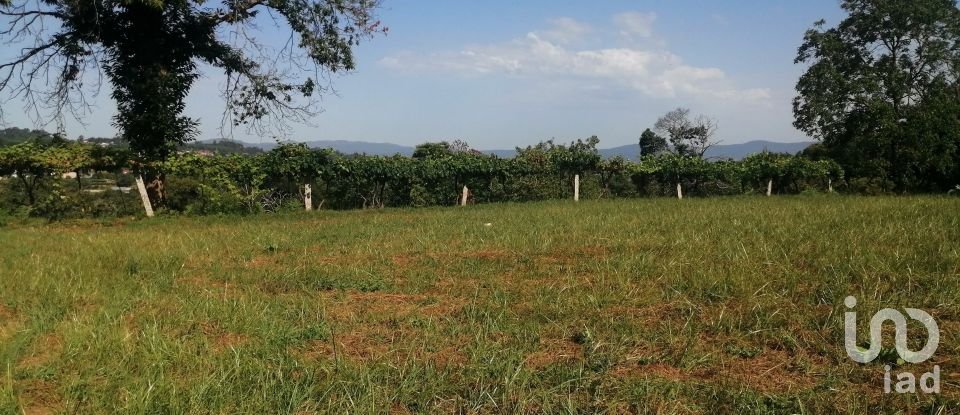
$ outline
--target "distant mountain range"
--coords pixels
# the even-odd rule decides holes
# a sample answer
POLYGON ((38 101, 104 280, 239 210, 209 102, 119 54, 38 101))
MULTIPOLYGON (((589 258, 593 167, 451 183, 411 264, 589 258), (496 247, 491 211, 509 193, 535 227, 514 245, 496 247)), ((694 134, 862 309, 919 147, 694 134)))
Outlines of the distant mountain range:
MULTIPOLYGON (((814 142, 803 142, 785 143, 766 141, 751 141, 740 144, 716 145, 707 152, 706 157, 712 159, 733 159, 738 160, 748 155, 765 151, 795 154, 810 146, 814 142)), ((340 140, 325 140, 305 142, 310 148, 330 148, 345 154, 392 155, 399 154, 409 156, 414 152, 414 147, 395 144, 340 140)), ((241 153, 254 154, 260 151, 267 151, 275 147, 277 143, 254 143, 226 140, 204 140, 187 144, 187 148, 210 151, 218 153, 241 153)), ((15 128, 0 129, 0 147, 14 144, 38 137, 49 139, 50 135, 46 131, 15 128)), ((620 156, 633 160, 639 158, 639 147, 636 143, 622 146, 598 150, 605 159, 620 156)), ((504 149, 502 150, 483 150, 483 152, 505 158, 513 157, 516 153, 515 149, 504 149)), ((120 139, 88 138, 87 142, 121 144, 120 139)))
MULTIPOLYGON (((740 144, 716 145, 708 150, 706 157, 716 159, 724 159, 728 158, 738 160, 748 155, 765 151, 794 154, 803 150, 814 142, 804 142, 784 143, 759 140, 740 144)), ((408 156, 413 153, 414 147, 393 144, 338 140, 325 140, 323 141, 310 141, 305 143, 312 148, 330 148, 345 154, 392 155, 399 154, 408 156)), ((620 156, 633 160, 639 158, 639 147, 636 143, 607 149, 601 149, 600 154, 606 158, 620 156)), ((513 148, 508 150, 481 150, 485 153, 492 154, 505 158, 512 157, 517 153, 513 148)), ((244 143, 244 145, 269 150, 277 145, 274 143, 252 144, 244 143)))
MULTIPOLYGON (((388 143, 377 143, 357 141, 337 140, 322 140, 320 141, 311 141, 304 143, 313 148, 331 148, 341 153, 348 154, 382 155, 387 156, 398 154, 411 156, 415 148, 388 143)), ((278 145, 275 143, 250 144, 243 143, 247 146, 257 147, 268 151, 278 145)))

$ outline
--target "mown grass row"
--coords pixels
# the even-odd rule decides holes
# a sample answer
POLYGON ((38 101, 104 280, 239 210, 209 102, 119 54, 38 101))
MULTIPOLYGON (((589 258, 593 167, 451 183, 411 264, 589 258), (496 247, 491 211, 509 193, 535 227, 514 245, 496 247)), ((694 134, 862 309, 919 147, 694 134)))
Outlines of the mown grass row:
POLYGON ((923 413, 959 405, 960 200, 941 198, 807 197, 557 202, 404 210, 336 212, 251 217, 167 218, 110 225, 82 223, 0 228, 0 413, 534 413, 923 413), (942 341, 933 363, 902 367, 920 373, 939 363, 945 376, 942 395, 882 395, 883 362, 863 366, 849 361, 843 350, 843 297, 856 294, 863 320, 882 307, 914 307, 931 311, 940 323, 942 341))

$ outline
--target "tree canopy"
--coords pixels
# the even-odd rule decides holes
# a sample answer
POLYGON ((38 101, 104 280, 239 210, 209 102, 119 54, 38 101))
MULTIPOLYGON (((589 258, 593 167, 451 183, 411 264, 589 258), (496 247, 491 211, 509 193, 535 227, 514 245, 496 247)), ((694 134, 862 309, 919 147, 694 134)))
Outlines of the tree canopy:
POLYGON ((848 16, 835 27, 829 28, 820 20, 806 34, 795 63, 810 65, 797 84, 798 95, 794 101, 795 127, 822 141, 827 153, 843 165, 852 175, 884 178, 892 190, 942 190, 960 181, 960 21, 960 10, 954 0, 846 0, 841 4, 848 16))
POLYGON ((677 155, 702 158, 708 149, 716 144, 713 139, 717 129, 717 122, 703 115, 691 117, 691 111, 686 108, 678 108, 669 112, 657 120, 655 126, 656 130, 667 136, 674 151, 677 155))
POLYGON ((272 120, 304 120, 314 111, 315 95, 323 90, 319 83, 325 75, 350 70, 356 66, 351 48, 375 32, 385 30, 373 16, 378 0, 226 0, 219 2, 192 0, 60 0, 28 1, 0 0, 0 14, 9 17, 6 29, 0 29, 0 36, 15 44, 26 44, 19 55, 0 65, 0 90, 15 98, 21 98, 37 116, 48 110, 55 118, 67 112, 82 112, 87 102, 85 82, 98 79, 94 74, 105 74, 118 110, 113 122, 145 165, 166 159, 180 145, 197 135, 198 121, 184 115, 185 99, 204 65, 225 73, 226 118, 230 125, 259 127, 272 120), (275 49, 255 37, 260 14, 272 16, 272 23, 289 33, 287 44, 275 49))
POLYGON ((651 156, 660 154, 669 151, 669 147, 665 138, 655 133, 655 132, 648 128, 641 135, 639 140, 640 152, 640 156, 651 156))

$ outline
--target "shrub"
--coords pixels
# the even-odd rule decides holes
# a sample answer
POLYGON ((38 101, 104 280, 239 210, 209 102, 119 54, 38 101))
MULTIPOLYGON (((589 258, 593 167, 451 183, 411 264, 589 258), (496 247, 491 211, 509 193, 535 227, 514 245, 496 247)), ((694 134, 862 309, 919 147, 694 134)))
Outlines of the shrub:
POLYGON ((30 206, 27 212, 29 216, 55 221, 72 219, 133 217, 143 215, 143 209, 138 195, 131 193, 126 194, 120 191, 108 190, 86 190, 78 191, 73 187, 57 182, 48 191, 43 193, 36 203, 30 206))

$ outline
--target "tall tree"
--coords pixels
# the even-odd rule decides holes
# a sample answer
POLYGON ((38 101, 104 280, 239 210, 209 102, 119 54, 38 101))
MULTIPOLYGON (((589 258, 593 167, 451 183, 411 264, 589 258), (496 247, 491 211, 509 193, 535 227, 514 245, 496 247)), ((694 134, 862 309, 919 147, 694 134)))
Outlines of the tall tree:
POLYGON ((718 127, 716 121, 703 115, 691 119, 691 110, 684 108, 676 108, 663 116, 655 123, 655 129, 667 136, 674 150, 678 155, 702 158, 708 149, 716 144, 713 138, 718 127))
POLYGON ((639 140, 640 152, 640 156, 650 156, 660 154, 669 151, 669 147, 665 138, 655 133, 655 132, 648 128, 641 135, 639 140))
POLYGON ((303 120, 313 113, 319 77, 354 68, 352 48, 362 39, 382 29, 373 15, 378 0, 224 0, 217 2, 197 0, 0 0, 0 15, 7 16, 8 24, 0 35, 15 44, 28 45, 9 61, 0 64, 0 91, 22 99, 37 114, 49 108, 55 117, 69 111, 82 112, 87 102, 84 81, 99 79, 89 73, 106 74, 118 110, 113 122, 141 162, 141 170, 151 177, 151 199, 162 204, 164 175, 156 167, 181 145, 196 136, 198 121, 184 116, 185 100, 203 65, 223 71, 227 79, 224 94, 227 106, 225 118, 231 126, 248 125, 261 128, 267 120, 303 120), (289 41, 275 49, 257 39, 257 21, 289 30, 289 41), (257 18, 268 13, 274 21, 257 18))
POLYGON ((37 200, 36 193, 45 180, 49 179, 54 171, 46 159, 46 152, 49 145, 36 139, 0 148, 0 176, 10 176, 15 175, 27 198, 27 203, 32 206, 37 200))
POLYGON ((960 179, 960 84, 960 10, 954 0, 844 0, 842 6, 848 16, 834 28, 828 28, 822 19, 807 31, 795 63, 810 65, 797 84, 798 95, 794 101, 795 126, 813 137, 823 141, 826 150, 853 175, 882 178, 897 191, 942 189, 960 179))
POLYGON ((422 160, 424 159, 439 158, 452 154, 451 145, 446 141, 442 141, 440 142, 428 142, 417 145, 412 155, 412 158, 422 160))

